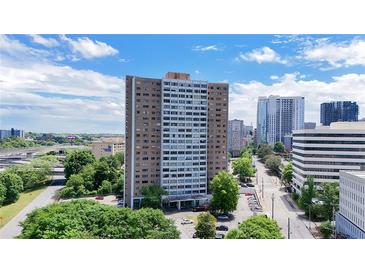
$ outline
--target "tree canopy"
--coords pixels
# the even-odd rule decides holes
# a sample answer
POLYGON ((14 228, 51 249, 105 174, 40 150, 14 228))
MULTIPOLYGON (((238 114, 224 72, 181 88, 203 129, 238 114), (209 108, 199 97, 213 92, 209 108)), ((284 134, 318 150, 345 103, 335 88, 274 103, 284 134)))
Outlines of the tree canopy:
POLYGON ((138 210, 132 210, 128 208, 118 208, 102 204, 95 201, 85 200, 77 200, 73 201, 53 204, 43 208, 37 209, 30 213, 25 221, 21 223, 23 230, 19 237, 25 239, 84 239, 88 238, 115 239, 177 239, 180 235, 172 220, 166 218, 163 213, 159 210, 147 208, 138 210))
POLYGON ((67 180, 72 174, 76 174, 80 172, 84 166, 88 165, 86 164, 94 163, 96 160, 94 156, 90 151, 86 150, 76 150, 72 151, 68 151, 64 162, 64 166, 65 176, 67 180))
POLYGON ((241 223, 237 229, 230 230, 227 234, 225 238, 228 239, 282 239, 283 237, 282 233, 280 232, 280 228, 275 220, 270 219, 264 215, 257 215, 251 217, 245 221, 241 223))
POLYGON ((298 201, 300 207, 305 210, 305 213, 308 217, 309 213, 309 208, 311 207, 313 199, 314 198, 316 197, 316 190, 313 177, 308 177, 301 190, 301 195, 298 201))
POLYGON ((274 146, 274 152, 279 153, 283 153, 285 151, 285 147, 283 143, 281 142, 276 142, 274 146))
POLYGON ((339 184, 335 182, 326 182, 321 184, 322 191, 318 191, 317 197, 323 202, 322 208, 323 206, 323 208, 322 212, 324 216, 324 218, 328 220, 332 220, 333 218, 333 209, 338 212, 339 204, 339 184))
POLYGON ((273 149, 271 145, 267 144, 260 144, 258 150, 257 149, 257 154, 260 159, 265 160, 267 156, 272 155, 273 153, 273 149))
POLYGON ((292 164, 290 161, 288 164, 284 166, 282 173, 282 177, 281 179, 285 186, 289 186, 291 184, 293 177, 293 171, 292 164))
POLYGON ((250 158, 246 157, 241 157, 239 158, 233 162, 232 167, 233 165, 233 174, 238 174, 240 179, 241 180, 245 180, 246 177, 253 177, 255 174, 255 170, 252 166, 252 161, 250 156, 250 158))
POLYGON ((23 190, 23 183, 21 177, 8 171, 5 171, 0 173, 0 205, 12 203, 18 200, 19 196, 19 195, 23 190))
POLYGON ((280 172, 281 159, 280 156, 270 155, 266 157, 265 163, 265 167, 269 169, 272 173, 277 174, 281 173, 280 172))
POLYGON ((156 209, 161 208, 162 202, 162 196, 166 194, 167 193, 162 187, 155 185, 152 185, 148 186, 143 186, 141 190, 141 193, 143 197, 141 205, 141 207, 155 208, 156 209))
POLYGON ((216 224, 216 220, 214 216, 208 212, 206 212, 198 215, 198 222, 196 226, 195 225, 196 233, 197 237, 201 239, 213 239, 215 238, 216 224))
POLYGON ((237 207, 239 195, 239 189, 237 180, 232 175, 225 171, 221 171, 214 177, 210 184, 213 196, 212 195, 211 205, 213 209, 224 213, 228 213, 234 211, 237 207))

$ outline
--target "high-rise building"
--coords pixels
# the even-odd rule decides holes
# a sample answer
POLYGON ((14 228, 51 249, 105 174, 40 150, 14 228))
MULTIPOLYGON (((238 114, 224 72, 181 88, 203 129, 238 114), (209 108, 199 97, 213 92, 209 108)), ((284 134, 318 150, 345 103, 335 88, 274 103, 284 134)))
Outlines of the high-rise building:
POLYGON ((274 144, 279 141, 284 142, 284 136, 291 134, 293 130, 304 129, 304 97, 295 96, 293 97, 283 97, 270 95, 269 97, 258 97, 257 114, 257 144, 267 143, 270 144, 274 144))
POLYGON ((354 121, 358 121, 359 110, 358 106, 356 102, 346 101, 335 101, 337 102, 333 102, 323 103, 321 104, 320 117, 320 121, 322 125, 327 126, 331 124, 333 122, 338 122, 342 121, 344 122, 348 121, 350 122, 354 121))
POLYGON ((171 205, 175 205, 179 208, 185 204, 195 204, 206 200, 209 180, 220 171, 227 169, 227 131, 226 126, 228 122, 228 84, 221 83, 215 84, 199 80, 191 80, 189 74, 169 72, 163 79, 154 79, 131 76, 126 76, 126 115, 125 194, 126 207, 139 207, 142 197, 141 190, 143 186, 158 185, 165 189, 167 193, 163 200, 171 205))
POLYGON ((365 122, 336 122, 328 126, 318 127, 315 129, 309 129, 297 130, 293 132, 293 149, 292 153, 293 171, 293 188, 297 191, 299 191, 309 176, 313 177, 314 181, 318 185, 323 182, 339 182, 339 171, 343 170, 347 171, 352 170, 365 170, 365 122))
POLYGON ((305 122, 304 125, 304 129, 315 129, 316 127, 316 122, 305 122))
POLYGON ((245 128, 243 120, 233 119, 235 120, 230 120, 228 123, 228 151, 232 156, 233 157, 237 157, 241 154, 240 153, 241 150, 244 146, 245 128))
POLYGON ((355 239, 365 239, 365 171, 340 171, 340 176, 339 207, 339 211, 336 215, 336 230, 338 234, 346 238, 355 239))
POLYGON ((24 138, 24 130, 20 130, 12 128, 9 130, 0 130, 0 139, 4 139, 6 138, 13 137, 24 138))

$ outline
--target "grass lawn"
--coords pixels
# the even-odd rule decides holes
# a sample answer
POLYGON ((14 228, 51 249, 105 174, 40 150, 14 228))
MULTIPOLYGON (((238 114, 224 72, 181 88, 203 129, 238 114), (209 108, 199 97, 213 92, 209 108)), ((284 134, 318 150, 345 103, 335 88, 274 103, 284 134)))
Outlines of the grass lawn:
POLYGON ((46 186, 42 186, 35 189, 21 193, 19 198, 17 202, 1 207, 0 208, 0 228, 6 224, 8 222, 15 216, 26 206, 33 200, 42 192, 45 190, 46 186))

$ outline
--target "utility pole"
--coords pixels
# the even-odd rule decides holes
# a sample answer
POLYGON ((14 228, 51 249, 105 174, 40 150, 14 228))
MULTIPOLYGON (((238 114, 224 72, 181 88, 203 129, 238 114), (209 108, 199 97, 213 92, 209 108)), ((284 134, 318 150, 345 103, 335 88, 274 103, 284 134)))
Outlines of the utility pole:
POLYGON ((272 200, 272 219, 274 219, 274 200, 275 196, 273 192, 272 194, 272 198, 271 196, 272 200))
POLYGON ((335 240, 337 236, 336 233, 335 218, 335 205, 333 205, 333 215, 332 220, 333 218, 332 222, 333 220, 333 233, 335 240))
POLYGON ((288 218, 288 233, 287 238, 290 239, 290 233, 291 235, 290 230, 290 218, 288 218))
POLYGON ((309 229, 311 232, 311 215, 310 206, 308 207, 309 213, 309 229))

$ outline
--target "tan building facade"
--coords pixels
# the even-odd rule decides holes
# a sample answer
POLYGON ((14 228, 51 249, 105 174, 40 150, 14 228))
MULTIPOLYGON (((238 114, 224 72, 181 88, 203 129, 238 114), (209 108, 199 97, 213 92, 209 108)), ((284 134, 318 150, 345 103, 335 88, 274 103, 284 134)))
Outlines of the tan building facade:
POLYGON ((163 79, 155 79, 130 76, 126 76, 126 123, 125 184, 125 206, 135 208, 139 207, 142 199, 141 190, 143 186, 158 185, 164 188, 167 192, 165 199, 180 207, 181 203, 195 203, 206 198, 209 180, 218 172, 227 169, 227 135, 226 128, 228 121, 228 84, 209 84, 205 81, 191 80, 190 75, 185 73, 168 72, 163 79))
POLYGON ((124 138, 103 138, 100 140, 92 142, 91 147, 91 151, 96 158, 96 159, 100 159, 102 157, 112 155, 119 152, 124 152, 125 148, 125 143, 124 138))

